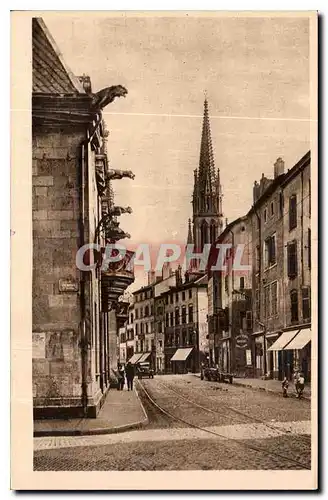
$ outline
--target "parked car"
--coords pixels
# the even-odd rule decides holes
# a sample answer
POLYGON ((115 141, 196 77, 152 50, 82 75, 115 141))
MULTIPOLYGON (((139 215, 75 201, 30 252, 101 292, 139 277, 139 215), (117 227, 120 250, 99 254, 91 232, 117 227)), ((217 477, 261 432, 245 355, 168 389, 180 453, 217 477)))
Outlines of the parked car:
POLYGON ((233 375, 232 374, 220 371, 218 368, 212 368, 208 367, 204 369, 203 374, 203 378, 204 378, 209 381, 227 382, 232 383, 233 379, 233 375))
POLYGON ((137 365, 136 369, 136 373, 138 377, 138 379, 147 378, 154 378, 154 370, 152 369, 151 368, 149 363, 141 363, 137 365))

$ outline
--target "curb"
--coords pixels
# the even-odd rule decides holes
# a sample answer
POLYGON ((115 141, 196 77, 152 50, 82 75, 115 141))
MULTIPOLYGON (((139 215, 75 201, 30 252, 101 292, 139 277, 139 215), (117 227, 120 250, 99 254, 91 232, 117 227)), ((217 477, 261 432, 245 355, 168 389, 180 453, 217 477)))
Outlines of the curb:
POLYGON ((47 437, 54 436, 52 437, 67 436, 78 436, 99 435, 121 433, 128 431, 137 429, 142 427, 148 424, 149 420, 147 414, 138 394, 137 390, 135 390, 136 395, 145 417, 141 420, 132 423, 119 426, 106 428, 84 429, 74 429, 42 430, 37 430, 33 432, 33 437, 47 437))
MULTIPOLYGON (((248 388, 257 391, 268 392, 274 394, 281 395, 281 392, 278 391, 273 389, 262 387, 255 387, 250 384, 245 384, 233 381, 232 384, 232 385, 240 387, 248 388)), ((296 394, 292 393, 291 393, 287 396, 297 399, 296 394)), ((306 400, 311 401, 311 397, 307 396, 303 396, 302 400, 303 399, 306 400)))

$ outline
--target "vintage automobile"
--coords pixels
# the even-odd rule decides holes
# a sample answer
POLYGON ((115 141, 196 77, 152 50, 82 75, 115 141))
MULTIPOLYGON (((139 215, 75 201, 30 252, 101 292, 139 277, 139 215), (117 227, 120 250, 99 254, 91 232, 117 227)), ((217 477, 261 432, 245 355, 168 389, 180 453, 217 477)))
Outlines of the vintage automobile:
POLYGON ((204 378, 209 381, 228 382, 231 384, 233 381, 233 376, 232 374, 221 371, 218 368, 206 367, 202 369, 201 378, 204 379, 204 378))
POLYGON ((154 378, 154 371, 151 369, 150 364, 145 362, 146 363, 139 363, 136 367, 136 374, 138 378, 138 379, 147 378, 154 378))

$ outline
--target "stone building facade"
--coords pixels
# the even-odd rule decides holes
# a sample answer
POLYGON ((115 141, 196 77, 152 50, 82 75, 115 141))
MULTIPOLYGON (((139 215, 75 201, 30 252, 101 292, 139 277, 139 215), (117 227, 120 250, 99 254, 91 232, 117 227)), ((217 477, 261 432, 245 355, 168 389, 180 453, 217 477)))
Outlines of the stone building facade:
POLYGON ((222 257, 223 269, 213 270, 209 269, 209 275, 208 298, 210 306, 208 314, 210 358, 211 365, 217 365, 222 371, 235 374, 240 376, 249 375, 252 365, 250 353, 251 349, 252 317, 252 235, 251 218, 241 217, 226 226, 216 242, 219 248, 212 252, 211 267, 215 264, 221 251, 224 255, 222 257))
MULTIPOLYGON (((114 306, 116 296, 108 300, 106 280, 111 274, 116 280, 116 272, 112 270, 102 272, 94 265, 85 272, 78 264, 77 256, 80 249, 87 244, 105 245, 106 239, 96 231, 104 215, 104 204, 108 209, 107 159, 105 143, 106 133, 100 107, 95 104, 90 79, 75 77, 66 65, 55 43, 42 19, 34 18, 32 22, 33 66, 32 122, 33 188, 33 312, 33 401, 35 418, 70 416, 96 416, 109 387, 110 373, 116 354, 116 314, 114 306)), ((116 291, 125 289, 133 280, 133 272, 122 269, 122 279, 118 278, 116 291)), ((91 254, 81 254, 81 264, 88 266, 91 254)))
POLYGON ((144 354, 143 359, 144 362, 150 362, 151 367, 155 370, 156 364, 155 341, 155 330, 154 307, 154 291, 153 284, 150 284, 134 292, 133 291, 134 301, 134 321, 135 343, 135 353, 144 354))

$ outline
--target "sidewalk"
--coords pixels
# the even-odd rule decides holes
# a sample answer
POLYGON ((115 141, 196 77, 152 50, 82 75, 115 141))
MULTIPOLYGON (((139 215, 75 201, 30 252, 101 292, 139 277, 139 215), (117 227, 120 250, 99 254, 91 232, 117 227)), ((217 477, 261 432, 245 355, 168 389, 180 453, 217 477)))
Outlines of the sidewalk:
MULTIPOLYGON (((241 386, 257 390, 282 394, 281 381, 277 380, 269 380, 245 378, 233 378, 233 385, 237 386, 241 386)), ((311 399, 311 385, 306 385, 304 390, 303 397, 305 399, 311 399)), ((294 385, 291 381, 289 384, 288 395, 290 397, 296 397, 294 385)))
POLYGON ((142 404, 136 391, 117 391, 115 388, 108 391, 104 404, 99 413, 97 418, 61 419, 47 419, 34 421, 34 437, 47 436, 70 436, 79 435, 108 434, 138 428, 148 423, 148 418, 142 404))
MULTIPOLYGON (((233 378, 232 386, 233 385, 248 388, 255 390, 282 394, 281 381, 277 380, 266 380, 254 378, 233 378)), ((303 395, 303 399, 311 400, 311 386, 306 384, 303 395)), ((296 397, 294 385, 291 381, 289 384, 288 395, 290 397, 296 397)), ((200 378, 200 373, 194 374, 194 375, 200 378)))

